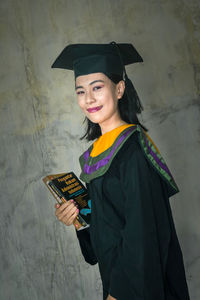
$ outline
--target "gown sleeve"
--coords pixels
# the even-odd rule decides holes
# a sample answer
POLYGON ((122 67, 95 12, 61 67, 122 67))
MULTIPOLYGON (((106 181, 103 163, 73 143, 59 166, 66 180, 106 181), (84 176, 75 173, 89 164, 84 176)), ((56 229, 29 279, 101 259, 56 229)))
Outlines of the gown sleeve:
POLYGON ((89 226, 88 228, 78 231, 76 229, 76 233, 79 243, 82 254, 86 262, 92 265, 94 265, 98 262, 95 254, 91 243, 89 228, 90 230, 89 226))
POLYGON ((153 300, 157 299, 161 300, 165 299, 164 291, 165 271, 171 234, 169 217, 164 194, 160 177, 150 165, 140 147, 136 145, 123 159, 119 166, 119 180, 124 196, 124 204, 125 224, 121 233, 121 238, 117 248, 117 258, 112 268, 110 279, 109 294, 118 300, 123 299, 145 300, 143 299, 153 300))
MULTIPOLYGON (((84 229, 76 231, 76 233, 79 243, 82 254, 86 262, 92 265, 95 265, 98 261, 93 249, 90 236, 90 227, 84 229)), ((89 187, 87 183, 86 182, 86 187, 89 193, 89 187)))

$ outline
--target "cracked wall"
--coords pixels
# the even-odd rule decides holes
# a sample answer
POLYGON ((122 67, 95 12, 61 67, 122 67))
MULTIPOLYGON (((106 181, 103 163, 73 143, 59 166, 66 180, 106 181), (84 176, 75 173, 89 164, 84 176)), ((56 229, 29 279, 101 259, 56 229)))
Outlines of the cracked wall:
POLYGON ((102 299, 102 287, 97 266, 90 266, 83 260, 73 227, 66 227, 58 222, 54 215, 54 201, 48 191, 43 185, 41 178, 47 174, 74 170, 79 175, 78 157, 88 145, 78 139, 84 133, 83 117, 77 104, 74 89, 74 78, 72 72, 49 68, 65 45, 72 43, 107 43, 114 40, 118 42, 131 42, 143 57, 144 63, 126 67, 127 73, 134 83, 145 109, 140 118, 165 159, 181 191, 170 199, 178 235, 183 253, 188 283, 192 300, 200 300, 200 261, 199 257, 200 243, 199 214, 200 216, 199 185, 200 151, 200 5, 198 0, 159 0, 135 0, 131 1, 113 0, 98 0, 68 1, 56 0, 15 1, 9 0, 0 4, 0 51, 1 55, 0 82, 0 130, 1 140, 0 155, 1 213, 0 222, 1 227, 0 299, 35 299, 69 300, 102 299))

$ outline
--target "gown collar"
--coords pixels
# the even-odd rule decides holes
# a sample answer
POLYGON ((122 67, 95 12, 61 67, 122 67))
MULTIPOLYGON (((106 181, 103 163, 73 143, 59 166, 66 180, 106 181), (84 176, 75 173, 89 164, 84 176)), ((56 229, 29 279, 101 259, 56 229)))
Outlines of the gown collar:
POLYGON ((129 127, 133 126, 135 124, 125 124, 120 126, 119 126, 110 131, 105 133, 98 138, 93 144, 93 146, 92 150, 90 154, 92 157, 96 157, 97 156, 108 149, 112 146, 116 139, 122 131, 129 127))
POLYGON ((86 183, 88 183, 92 180, 100 176, 104 175, 109 168, 113 159, 116 155, 123 145, 132 134, 138 133, 138 137, 139 143, 146 157, 152 166, 167 183, 168 185, 168 196, 171 196, 179 191, 179 190, 171 173, 165 162, 158 149, 150 137, 143 129, 139 124, 126 124, 129 126, 123 125, 111 131, 106 133, 98 138, 79 158, 81 169, 80 179, 86 183))

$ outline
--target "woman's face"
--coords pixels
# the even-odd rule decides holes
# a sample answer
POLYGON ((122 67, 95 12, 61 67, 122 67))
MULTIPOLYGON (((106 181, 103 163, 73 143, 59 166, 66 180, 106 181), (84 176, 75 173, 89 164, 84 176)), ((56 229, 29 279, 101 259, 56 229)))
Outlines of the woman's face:
POLYGON ((120 81, 118 84, 114 84, 105 74, 101 73, 94 73, 86 75, 76 77, 75 88, 78 100, 78 104, 88 119, 94 123, 98 123, 101 128, 104 124, 107 125, 111 124, 114 125, 114 122, 119 122, 121 120, 118 108, 118 100, 122 97, 124 90, 124 81, 120 81))

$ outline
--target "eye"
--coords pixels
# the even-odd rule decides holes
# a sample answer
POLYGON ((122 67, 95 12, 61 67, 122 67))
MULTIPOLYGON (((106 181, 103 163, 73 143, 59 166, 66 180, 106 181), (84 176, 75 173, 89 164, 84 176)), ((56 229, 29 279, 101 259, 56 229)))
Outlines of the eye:
POLYGON ((95 91, 100 89, 104 86, 96 86, 92 89, 95 91))
POLYGON ((84 93, 84 91, 79 91, 78 90, 77 95, 80 95, 84 93))

